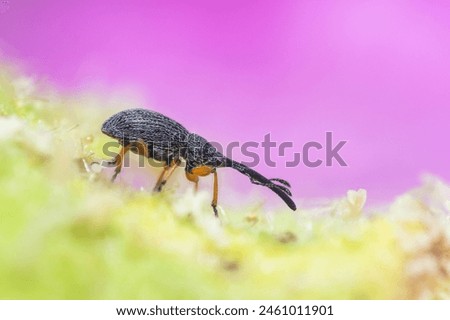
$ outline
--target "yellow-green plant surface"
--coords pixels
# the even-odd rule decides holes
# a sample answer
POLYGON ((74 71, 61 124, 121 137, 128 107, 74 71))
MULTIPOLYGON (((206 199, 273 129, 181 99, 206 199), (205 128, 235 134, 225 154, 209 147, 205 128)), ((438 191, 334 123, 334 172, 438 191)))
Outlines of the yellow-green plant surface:
POLYGON ((331 200, 315 207, 300 207, 295 214, 283 208, 276 212, 264 210, 264 206, 243 206, 239 209, 221 210, 220 219, 214 218, 209 203, 208 192, 195 194, 189 190, 179 195, 170 190, 156 195, 123 182, 110 184, 111 171, 101 169, 92 159, 103 158, 102 145, 111 140, 100 133, 99 129, 104 119, 119 109, 118 104, 87 97, 61 97, 30 79, 2 68, 0 75, 0 299, 393 299, 448 298, 450 285, 450 232, 449 213, 450 188, 437 178, 428 177, 423 186, 399 197, 391 204, 369 213, 364 207, 366 190, 350 191, 340 199, 331 200))

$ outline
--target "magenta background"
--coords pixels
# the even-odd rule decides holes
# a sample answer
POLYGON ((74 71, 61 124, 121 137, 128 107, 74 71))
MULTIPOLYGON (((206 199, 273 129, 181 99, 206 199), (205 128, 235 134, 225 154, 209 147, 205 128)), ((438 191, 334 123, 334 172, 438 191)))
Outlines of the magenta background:
MULTIPOLYGON (((450 3, 446 1, 152 1, 28 1, 10 0, 8 10, 0 15, 0 49, 4 57, 21 60, 32 73, 47 77, 63 91, 87 90, 99 83, 107 90, 115 91, 123 87, 135 87, 142 95, 143 104, 172 117, 208 139, 221 142, 254 140, 259 142, 268 131, 276 141, 294 141, 298 152, 308 140, 325 141, 325 131, 333 131, 336 140, 349 140, 342 153, 350 167, 292 168, 268 168, 262 164, 257 168, 269 177, 281 177, 292 181, 295 197, 341 196, 349 188, 366 188, 371 200, 388 199, 418 184, 420 173, 429 172, 449 180, 450 58, 450 3)), ((236 177, 238 183, 247 186, 246 177, 236 177)))

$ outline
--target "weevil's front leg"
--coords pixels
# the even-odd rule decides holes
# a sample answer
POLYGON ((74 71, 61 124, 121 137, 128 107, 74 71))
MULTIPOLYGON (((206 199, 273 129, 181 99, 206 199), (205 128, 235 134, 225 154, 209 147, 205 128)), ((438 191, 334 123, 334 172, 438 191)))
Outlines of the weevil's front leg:
POLYGON ((196 193, 198 190, 198 188, 199 176, 188 172, 187 170, 185 173, 186 174, 186 178, 190 181, 195 183, 194 190, 196 193))
POLYGON ((154 188, 154 192, 160 192, 167 181, 173 173, 180 163, 180 160, 172 160, 171 164, 169 166, 165 166, 163 171, 158 180, 154 188))
POLYGON ((116 156, 114 160, 114 164, 116 165, 114 176, 113 174, 111 181, 114 182, 117 176, 120 172, 122 168, 123 162, 125 155, 130 149, 130 145, 129 144, 127 145, 122 147, 118 154, 116 156))
POLYGON ((218 217, 217 207, 218 197, 218 177, 217 172, 218 171, 214 170, 213 192, 213 197, 211 205, 213 209, 215 216, 218 217))

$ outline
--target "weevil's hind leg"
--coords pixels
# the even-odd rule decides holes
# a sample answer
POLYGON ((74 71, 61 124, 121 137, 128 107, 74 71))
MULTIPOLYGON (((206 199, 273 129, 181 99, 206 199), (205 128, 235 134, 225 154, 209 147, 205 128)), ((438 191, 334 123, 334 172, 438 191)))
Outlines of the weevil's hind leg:
POLYGON ((217 172, 218 171, 214 170, 213 192, 213 197, 211 205, 213 209, 215 216, 218 217, 217 205, 218 199, 218 177, 217 172))
POLYGON ((161 191, 161 182, 163 181, 164 177, 166 174, 170 167, 171 166, 165 166, 158 179, 153 190, 154 192, 158 192, 161 191))
POLYGON ((163 187, 171 176, 180 163, 180 160, 172 160, 171 164, 167 166, 165 166, 164 170, 160 176, 154 188, 154 192, 161 192, 161 191, 163 187))
POLYGON ((115 172, 112 177, 110 182, 114 182, 117 176, 121 171, 124 160, 125 154, 130 150, 130 146, 129 144, 127 145, 122 147, 118 154, 116 156, 114 160, 114 164, 116 165, 115 172))

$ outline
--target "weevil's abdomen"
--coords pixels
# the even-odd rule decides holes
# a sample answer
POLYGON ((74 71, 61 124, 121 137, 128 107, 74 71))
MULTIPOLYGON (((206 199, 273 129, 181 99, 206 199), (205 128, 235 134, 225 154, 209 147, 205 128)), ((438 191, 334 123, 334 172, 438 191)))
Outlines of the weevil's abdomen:
MULTIPOLYGON (((121 139, 125 138, 135 142, 140 139, 146 141, 171 141, 175 139, 175 136, 180 135, 185 138, 188 134, 188 131, 179 123, 159 113, 145 109, 128 109, 115 114, 105 121, 102 126, 102 132, 107 135, 117 139, 121 139)), ((176 140, 180 140, 177 136, 176 140)))
POLYGON ((102 126, 102 132, 107 135, 118 140, 122 144, 127 144, 135 142, 145 143, 150 150, 150 156, 158 160, 166 160, 171 157, 177 152, 185 147, 189 132, 179 123, 159 113, 145 109, 128 109, 115 114, 105 121, 102 126))

